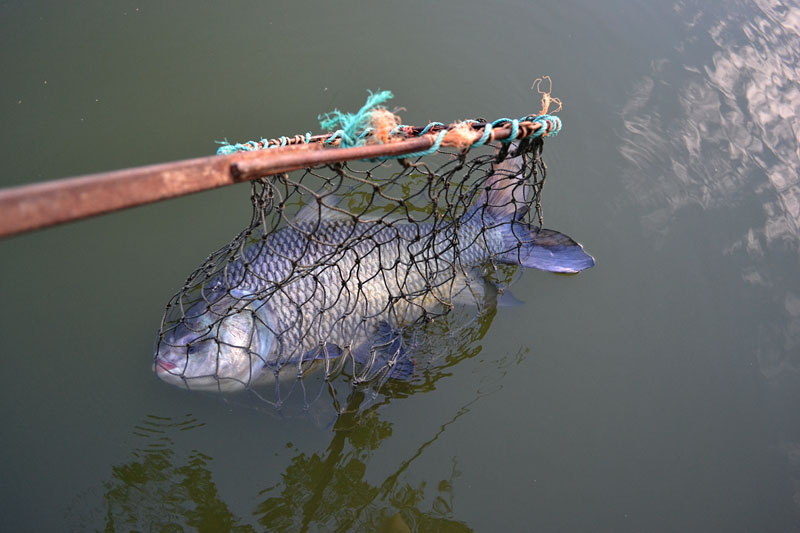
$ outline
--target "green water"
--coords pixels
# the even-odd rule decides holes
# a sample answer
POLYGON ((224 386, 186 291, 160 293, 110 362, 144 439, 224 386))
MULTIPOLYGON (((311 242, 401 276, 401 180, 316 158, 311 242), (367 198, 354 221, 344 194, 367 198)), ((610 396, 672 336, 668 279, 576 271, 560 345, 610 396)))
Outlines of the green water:
POLYGON ((582 2, 396 3, 316 2, 273 3, 11 2, 0 3, 0 145, 6 186, 214 153, 214 140, 240 140, 319 131, 317 114, 333 109, 356 110, 369 89, 392 89, 405 123, 524 116, 540 107, 530 83, 545 73, 554 79, 553 94, 563 101, 564 132, 544 144, 549 173, 544 198, 545 224, 579 240, 597 260, 596 268, 571 278, 527 271, 513 289, 525 306, 499 310, 468 352, 427 387, 398 394, 362 410, 358 394, 350 400, 353 412, 328 425, 176 389, 158 381, 151 372, 152 347, 164 303, 205 256, 232 238, 250 220, 247 186, 217 190, 0 241, 0 354, 2 358, 0 515, 3 530, 242 530, 487 531, 790 531, 800 529, 800 158, 799 148, 800 8, 796 1, 774 8, 762 1, 582 2))

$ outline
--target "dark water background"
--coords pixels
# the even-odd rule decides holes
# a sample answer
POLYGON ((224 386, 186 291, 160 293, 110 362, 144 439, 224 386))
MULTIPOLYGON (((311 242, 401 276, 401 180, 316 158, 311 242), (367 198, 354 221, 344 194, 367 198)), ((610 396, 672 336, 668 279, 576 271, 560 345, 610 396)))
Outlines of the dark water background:
POLYGON ((188 529, 499 531, 800 531, 800 118, 800 6, 794 1, 583 2, 460 2, 456 3, 262 2, 3 2, 0 6, 0 148, 3 186, 210 154, 215 142, 318 131, 317 113, 360 107, 368 89, 392 89, 409 125, 476 117, 519 117, 539 109, 531 81, 547 73, 554 79, 553 94, 563 100, 564 131, 544 145, 549 174, 544 203, 546 225, 579 239, 597 259, 597 267, 574 278, 527 271, 513 290, 526 306, 499 310, 485 335, 470 345, 473 355, 446 369, 433 385, 325 426, 177 390, 158 381, 150 372, 152 347, 163 304, 206 255, 232 238, 249 220, 248 187, 227 188, 0 241, 0 354, 2 358, 0 515, 5 530, 163 529, 172 524, 188 529))

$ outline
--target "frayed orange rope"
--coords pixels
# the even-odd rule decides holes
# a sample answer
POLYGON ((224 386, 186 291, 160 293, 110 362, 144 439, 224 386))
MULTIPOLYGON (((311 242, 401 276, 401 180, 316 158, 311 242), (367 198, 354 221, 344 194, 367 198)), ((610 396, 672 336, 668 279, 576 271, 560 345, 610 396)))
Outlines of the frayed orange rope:
POLYGON ((562 103, 560 99, 551 96, 552 86, 552 80, 549 75, 541 78, 537 78, 532 84, 531 89, 536 89, 541 96, 542 108, 539 114, 544 115, 551 113, 556 113, 562 110, 562 103), (558 107, 551 112, 549 110, 551 104, 556 104, 558 107), (547 90, 542 90, 541 86, 546 81, 547 83, 547 90))
POLYGON ((467 121, 457 123, 447 132, 442 141, 442 145, 455 147, 459 150, 464 151, 470 147, 476 140, 481 138, 481 134, 476 135, 475 131, 467 121))
POLYGON ((392 112, 384 108, 380 107, 372 111, 370 118, 370 124, 374 131, 371 139, 371 143, 380 143, 385 144, 397 139, 390 139, 390 134, 395 128, 401 124, 400 118, 392 112))
MULTIPOLYGON (((402 134, 391 135, 402 123, 400 117, 393 112, 383 107, 377 107, 371 113, 369 120, 370 126, 373 130, 367 144, 385 144, 398 141, 407 138, 402 134)), ((460 151, 465 151, 483 136, 483 132, 475 130, 470 121, 462 121, 450 126, 441 143, 444 146, 453 147, 460 151)), ((541 97, 541 103, 542 107, 539 115, 544 115, 561 111, 563 107, 561 100, 551 96, 552 86, 552 80, 550 76, 544 76, 534 81, 531 88, 536 90, 541 97), (557 106, 551 111, 550 106, 557 106), (546 90, 542 87, 546 82, 546 90)), ((395 110, 404 110, 400 108, 395 110)))

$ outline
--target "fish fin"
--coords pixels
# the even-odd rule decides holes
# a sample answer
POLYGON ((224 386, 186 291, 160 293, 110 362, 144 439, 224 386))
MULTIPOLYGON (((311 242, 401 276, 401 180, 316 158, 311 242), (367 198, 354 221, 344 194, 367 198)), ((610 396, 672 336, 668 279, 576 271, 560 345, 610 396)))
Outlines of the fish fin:
POLYGON ((250 298, 256 294, 252 291, 247 289, 236 288, 228 289, 228 293, 235 298, 242 299, 250 298))
POLYGON ((301 359, 302 362, 308 362, 318 360, 331 360, 339 358, 342 354, 341 348, 334 344, 330 343, 324 343, 316 346, 304 354, 301 359))
MULTIPOLYGON (((395 329, 387 322, 383 321, 379 324, 376 340, 364 344, 352 350, 354 358, 359 365, 381 369, 385 366, 389 368, 386 377, 391 379, 406 380, 410 379, 413 374, 415 365, 405 349, 405 343, 401 331, 395 329)), ((369 372, 373 376, 377 374, 369 372)))
MULTIPOLYGON (((503 233, 503 251, 497 255, 497 260, 503 263, 520 265, 531 268, 560 273, 575 273, 594 266, 594 259, 584 251, 581 245, 569 237, 556 231, 533 227, 521 221, 524 215, 529 211, 532 187, 521 173, 524 167, 523 154, 517 154, 493 165, 493 173, 488 179, 475 207, 466 214, 466 219, 482 210, 496 222, 503 233)), ((516 154, 519 150, 518 144, 514 143, 507 150, 516 154)))
POLYGON ((483 304, 486 298, 485 291, 485 283, 477 269, 465 270, 460 268, 456 274, 434 289, 437 293, 437 297, 445 303, 476 306, 483 304))
POLYGON ((492 305, 495 301, 498 307, 517 307, 525 303, 517 298, 507 289, 501 291, 492 283, 484 278, 478 269, 472 269, 457 275, 454 279, 452 287, 450 301, 454 304, 473 306, 480 306, 484 304, 492 305), (492 299, 492 304, 486 301, 492 299))
POLYGON ((320 221, 328 221, 345 220, 352 221, 352 215, 338 209, 337 207, 342 197, 329 194, 320 197, 319 201, 312 201, 301 208, 294 218, 294 223, 299 224, 303 223, 311 225, 315 225, 320 221))
MULTIPOLYGON (((492 174, 486 181, 476 205, 484 207, 487 214, 495 220, 520 220, 529 210, 530 198, 532 194, 532 187, 522 175, 524 163, 522 154, 514 157, 507 157, 502 161, 494 164, 492 168, 492 174)), ((518 148, 518 143, 512 143, 507 153, 516 152, 518 148)))
POLYGON ((517 264, 530 268, 560 273, 576 273, 594 266, 595 262, 592 256, 586 253, 581 245, 568 236, 553 230, 536 228, 522 222, 511 222, 504 230, 504 251, 496 256, 499 262, 509 264, 517 264))

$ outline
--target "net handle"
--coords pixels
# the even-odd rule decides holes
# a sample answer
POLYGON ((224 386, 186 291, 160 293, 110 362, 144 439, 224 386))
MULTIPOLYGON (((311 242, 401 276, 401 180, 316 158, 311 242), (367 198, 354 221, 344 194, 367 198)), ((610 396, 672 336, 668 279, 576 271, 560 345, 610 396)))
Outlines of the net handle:
MULTIPOLYGON (((335 148, 336 143, 324 144, 329 135, 322 135, 311 138, 314 142, 171 162, 87 175, 4 189, 0 190, 0 238, 11 236, 68 222, 268 176, 315 166, 355 160, 395 157, 422 152, 433 147, 439 137, 437 129, 428 127, 419 129, 428 132, 420 136, 383 144, 370 144, 348 148, 335 148)), ((531 135, 546 136, 553 127, 546 121, 524 121, 514 125, 506 124, 492 128, 487 142, 507 140, 516 132, 515 138, 524 138, 531 135)), ((476 131, 484 127, 484 123, 474 123, 476 131)))

